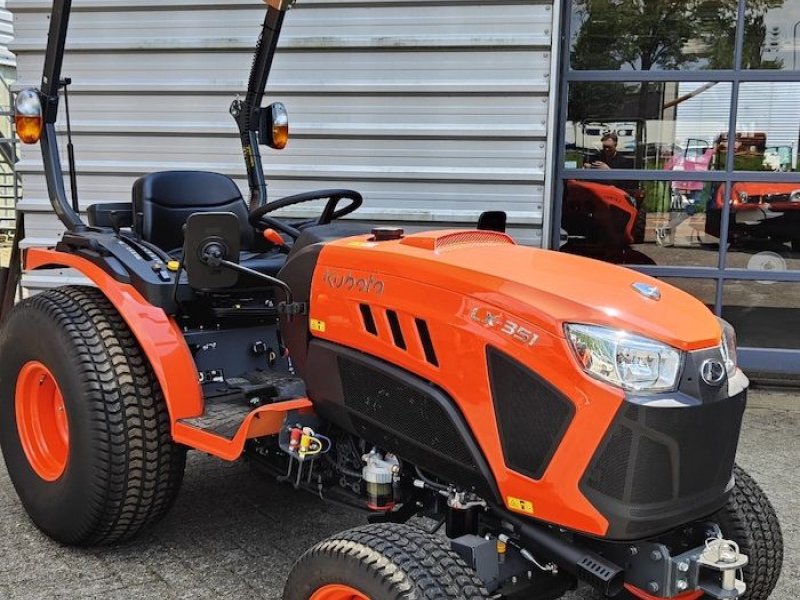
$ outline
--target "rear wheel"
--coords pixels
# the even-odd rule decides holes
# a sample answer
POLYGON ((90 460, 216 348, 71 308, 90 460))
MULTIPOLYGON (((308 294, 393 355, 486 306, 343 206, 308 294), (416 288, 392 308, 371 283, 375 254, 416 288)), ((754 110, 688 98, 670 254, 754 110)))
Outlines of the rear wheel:
POLYGON ((747 586, 747 590, 741 600, 765 600, 769 597, 776 585, 780 575, 783 559, 783 541, 781 528, 775 510, 764 492, 746 471, 737 465, 734 472, 736 484, 727 505, 711 518, 719 524, 724 538, 732 540, 738 544, 741 552, 749 557, 749 562, 743 570, 744 580, 747 586))
POLYGON ((467 566, 460 557, 446 546, 446 541, 406 525, 392 524, 378 524, 358 528, 338 534, 318 544, 303 555, 293 567, 284 590, 284 600, 392 600, 443 599, 476 600, 488 598, 488 594, 472 569, 467 566))
POLYGON ((169 419, 164 399, 150 364, 122 318, 101 292, 92 288, 68 287, 42 293, 20 303, 10 314, 0 337, 0 443, 11 480, 24 506, 34 523, 54 540, 71 545, 113 544, 131 537, 166 513, 179 490, 185 463, 186 450, 171 443, 169 419))

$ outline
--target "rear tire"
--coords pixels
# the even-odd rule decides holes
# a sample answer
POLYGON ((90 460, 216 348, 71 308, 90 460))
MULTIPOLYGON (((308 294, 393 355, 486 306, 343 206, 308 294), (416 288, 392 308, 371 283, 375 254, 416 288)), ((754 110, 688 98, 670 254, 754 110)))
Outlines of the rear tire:
POLYGON ((20 303, 10 314, 0 335, 0 442, 10 477, 24 506, 34 523, 53 540, 70 545, 114 544, 135 536, 142 528, 162 517, 170 509, 182 481, 187 451, 171 442, 169 417, 161 388, 145 355, 121 316, 100 291, 85 287, 64 287, 39 294, 20 303), (66 440, 66 454, 56 452, 60 468, 47 471, 47 444, 63 449, 56 436, 55 441, 29 442, 38 425, 27 422, 46 410, 24 408, 31 417, 20 417, 20 406, 29 406, 39 393, 37 387, 55 389, 61 416, 61 438, 66 440), (37 443, 45 449, 37 464, 37 443))
POLYGON ((749 562, 743 570, 747 590, 740 600, 766 600, 774 589, 780 576, 783 560, 783 541, 781 528, 775 510, 764 492, 746 471, 737 465, 734 470, 735 488, 726 506, 713 516, 711 520, 719 524, 724 538, 732 540, 738 544, 741 552, 749 557, 749 562))
POLYGON ((456 554, 446 546, 446 541, 406 525, 394 524, 377 524, 358 528, 338 534, 318 544, 306 552, 295 564, 288 578, 283 596, 284 600, 343 600, 353 598, 389 600, 428 600, 439 599, 480 600, 488 598, 488 594, 472 569, 456 554))

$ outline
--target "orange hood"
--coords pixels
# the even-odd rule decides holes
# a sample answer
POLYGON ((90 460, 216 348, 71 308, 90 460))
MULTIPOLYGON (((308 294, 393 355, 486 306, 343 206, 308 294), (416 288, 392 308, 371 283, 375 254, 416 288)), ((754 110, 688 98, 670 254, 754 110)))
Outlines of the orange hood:
POLYGON ((325 266, 359 270, 370 274, 399 276, 432 286, 454 291, 508 312, 558 337, 563 337, 564 323, 582 323, 602 325, 622 329, 660 341, 680 349, 689 351, 719 345, 722 330, 715 317, 700 301, 679 289, 634 271, 587 258, 515 245, 509 236, 488 232, 464 231, 440 231, 406 236, 402 241, 371 242, 365 237, 341 240, 327 245, 323 254, 325 266), (661 293, 660 301, 647 298, 632 288, 636 282, 657 286, 661 293))

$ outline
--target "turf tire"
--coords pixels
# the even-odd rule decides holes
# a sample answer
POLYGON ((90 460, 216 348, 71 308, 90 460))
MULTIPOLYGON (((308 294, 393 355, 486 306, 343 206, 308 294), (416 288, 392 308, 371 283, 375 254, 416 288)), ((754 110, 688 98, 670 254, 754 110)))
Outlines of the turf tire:
POLYGON ((369 598, 376 600, 444 600, 448 599, 477 600, 488 598, 488 594, 473 570, 446 545, 446 541, 406 525, 394 524, 374 524, 339 533, 308 550, 294 565, 284 589, 284 600, 309 600, 314 592, 327 585, 336 584, 346 585, 358 590, 369 598))
POLYGON ((725 538, 735 541, 739 546, 741 552, 749 557, 749 562, 743 571, 747 590, 740 600, 766 600, 774 589, 780 576, 783 560, 783 540, 781 528, 774 508, 761 488, 746 471, 737 465, 734 472, 736 485, 726 506, 715 514, 712 520, 718 523, 725 538))
POLYGON ((32 521, 46 534, 62 544, 83 546, 118 543, 132 537, 164 515, 172 505, 182 480, 187 450, 170 442, 170 423, 162 391, 145 355, 121 316, 100 291, 87 287, 64 287, 35 295, 13 308, 0 334, 0 443, 11 480, 32 521), (63 395, 69 430, 69 446, 66 469, 58 479, 49 483, 36 474, 23 452, 15 418, 15 389, 18 373, 30 361, 40 361, 50 370, 63 395))

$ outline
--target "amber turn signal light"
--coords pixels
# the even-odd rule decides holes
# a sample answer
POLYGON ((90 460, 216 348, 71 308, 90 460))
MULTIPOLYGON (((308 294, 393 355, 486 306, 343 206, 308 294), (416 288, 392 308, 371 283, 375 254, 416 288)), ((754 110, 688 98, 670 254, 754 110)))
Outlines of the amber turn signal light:
POLYGON ((43 121, 41 101, 38 91, 31 89, 26 89, 18 92, 15 102, 15 124, 17 135, 22 142, 26 144, 34 144, 38 142, 41 137, 43 126, 43 121))
POLYGON ((287 146, 289 139, 289 122, 288 111, 283 103, 276 102, 262 110, 260 119, 259 134, 261 143, 274 149, 281 150, 287 146))

